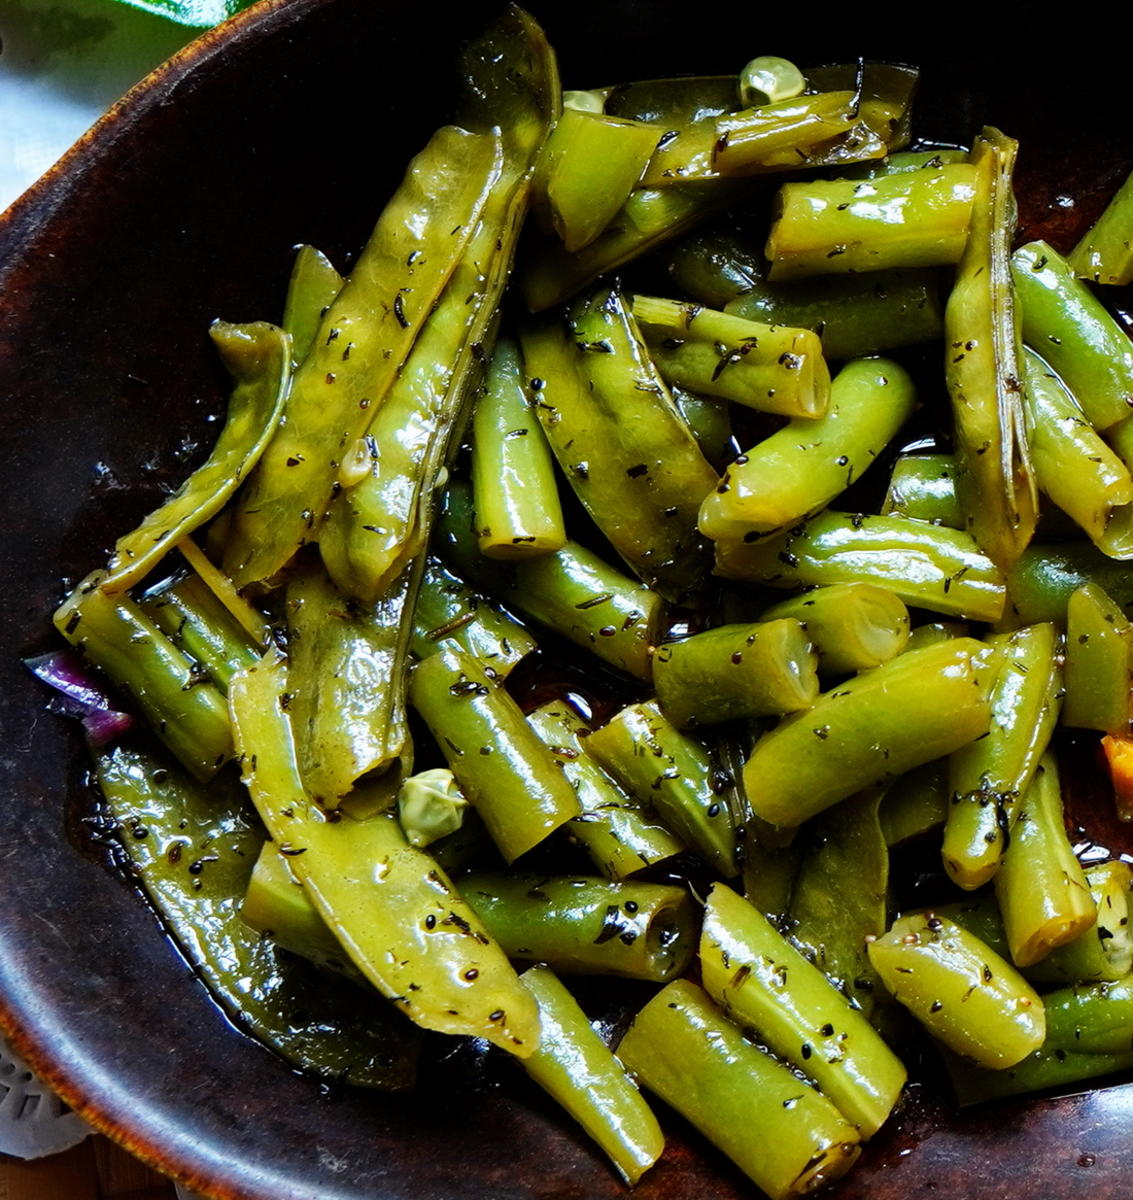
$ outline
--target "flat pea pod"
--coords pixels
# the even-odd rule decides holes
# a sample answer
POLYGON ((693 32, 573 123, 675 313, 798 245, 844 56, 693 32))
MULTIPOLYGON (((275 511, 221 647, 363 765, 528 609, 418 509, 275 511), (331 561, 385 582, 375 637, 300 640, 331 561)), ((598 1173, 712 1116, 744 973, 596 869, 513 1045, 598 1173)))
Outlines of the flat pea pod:
POLYGON ((797 1077, 790 1069, 746 1039, 697 985, 683 979, 668 984, 639 1012, 617 1048, 617 1055, 643 1085, 677 1110, 737 1164, 772 1200, 805 1194, 845 1173, 858 1157, 860 1135, 827 1098, 797 1077))
POLYGON ((536 964, 519 977, 539 1005, 541 1038, 537 1050, 522 1062, 526 1073, 572 1115, 605 1152, 623 1179, 632 1186, 658 1160, 664 1148, 664 1136, 652 1112, 623 1067, 594 1030, 576 1000, 548 967, 536 964))
POLYGON ((362 821, 344 814, 334 821, 308 794, 299 775, 289 720, 279 700, 288 690, 285 663, 270 656, 234 678, 229 699, 246 784, 271 837, 288 857, 291 869, 358 969, 410 1019, 428 1029, 483 1037, 520 1057, 531 1052, 539 1039, 537 1009, 502 952, 430 856, 408 844, 394 815, 382 813, 362 821))
POLYGON ((474 909, 486 927, 513 960, 545 963, 559 973, 605 975, 663 983, 684 973, 696 950, 692 901, 682 887, 637 881, 614 881, 588 876, 554 876, 527 873, 477 872, 460 879, 461 894, 474 909))
POLYGON ((931 913, 904 917, 895 922, 887 934, 869 943, 870 958, 889 991, 937 1038, 949 1048, 985 1067, 1000 1069, 1013 1066, 1043 1045, 1046 1027, 1042 1000, 1015 969, 980 940, 946 918, 931 913))
POLYGON ((409 700, 433 733, 466 797, 482 816, 498 848, 509 863, 529 851, 580 812, 578 798, 550 752, 525 719, 516 701, 492 680, 476 660, 451 647, 443 647, 415 667, 410 681, 409 700))
POLYGON ((376 998, 344 980, 330 978, 295 959, 277 954, 274 944, 241 920, 241 905, 264 835, 241 790, 223 778, 204 788, 181 773, 176 766, 138 742, 103 751, 95 760, 96 776, 133 867, 166 926, 227 1015, 300 1069, 360 1086, 402 1090, 413 1086, 420 1038, 417 1031, 376 998))
POLYGON ((729 1018, 742 1027, 754 1029, 759 1040, 814 1081, 864 1139, 874 1135, 892 1111, 906 1079, 905 1068, 858 1009, 773 927, 763 913, 725 886, 717 883, 708 897, 700 946, 702 985, 729 1018))
POLYGON ((991 714, 989 699, 991 650, 983 643, 969 638, 959 638, 902 655, 820 695, 811 709, 788 717, 758 740, 744 767, 744 783, 754 813, 763 819, 779 826, 797 826, 837 802, 959 748, 987 732, 991 714))
POLYGON ((99 585, 105 593, 116 594, 133 586, 154 567, 172 548, 219 512, 258 461, 278 425, 288 391, 291 361, 290 338, 279 328, 264 322, 241 325, 215 321, 209 332, 234 380, 226 422, 207 460, 190 475, 188 479, 135 529, 117 540, 107 571, 99 585))

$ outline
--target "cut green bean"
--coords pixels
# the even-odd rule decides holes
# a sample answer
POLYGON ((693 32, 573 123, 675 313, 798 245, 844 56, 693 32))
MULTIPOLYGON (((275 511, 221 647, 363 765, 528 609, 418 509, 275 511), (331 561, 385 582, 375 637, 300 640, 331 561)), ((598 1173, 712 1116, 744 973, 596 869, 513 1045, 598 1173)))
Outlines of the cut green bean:
POLYGON ((953 456, 944 454, 925 455, 901 455, 894 465, 887 493, 881 509, 882 516, 896 515, 959 529, 964 528, 964 518, 956 496, 956 464, 953 456))
POLYGON ((560 763, 564 774, 574 787, 582 810, 566 827, 571 837, 583 846, 600 870, 610 879, 621 880, 684 851, 684 844, 623 789, 598 764, 587 748, 591 728, 566 702, 549 702, 530 712, 527 719, 560 763))
POLYGON ((291 273, 282 321, 282 328, 291 335, 293 364, 298 365, 310 352, 322 318, 342 288, 344 280, 325 255, 309 244, 298 247, 291 273))
POLYGON ((551 452, 540 424, 528 403, 523 367, 516 344, 508 338, 498 339, 484 386, 478 396, 473 415, 472 481, 480 552, 492 558, 532 557, 561 550, 566 540, 551 452))
POLYGON ((1129 732, 1130 711, 1131 657, 1133 653, 1133 626, 1114 602, 1098 584, 1086 583, 1071 594, 1067 607, 1065 698, 1061 714, 1061 723, 1070 727, 1096 729, 1106 733, 1124 734, 1129 732))
POLYGON ((603 726, 591 733, 587 742, 588 751, 642 803, 650 805, 669 829, 726 879, 737 875, 736 835, 727 798, 723 793, 731 782, 721 778, 703 744, 682 733, 667 720, 654 700, 625 707, 603 726))
POLYGON ((796 826, 840 800, 953 751, 986 733, 990 719, 989 686, 991 650, 983 643, 965 637, 904 654, 821 695, 811 709, 785 719, 758 741, 744 768, 744 782, 754 813, 775 825, 796 826))
POLYGON ((945 1060, 951 1082, 959 1105, 966 1106, 1065 1087, 1128 1071, 1133 1065, 1133 1050, 1115 1054, 1085 1054, 1040 1048, 1007 1070, 985 1070, 955 1055, 947 1055, 945 1060))
POLYGON ((1068 263, 1078 276, 1098 284, 1123 286, 1133 281, 1133 173, 1131 173, 1113 196, 1102 214, 1068 256, 1068 263))
POLYGON ((816 419, 795 418, 734 461, 702 504, 699 519, 700 532, 714 539, 740 540, 766 536, 786 530, 823 509, 870 467, 914 410, 917 401, 913 382, 906 370, 890 359, 858 359, 845 365, 832 381, 828 410, 816 419))
POLYGON ((721 398, 696 394, 674 384, 670 384, 671 395, 680 414, 692 432, 704 456, 715 469, 733 452, 733 438, 729 403, 721 398))
POLYGON ((698 986, 682 979, 669 984, 640 1011, 616 1050, 619 1057, 643 1085, 677 1110, 723 1151, 773 1200, 807 1193, 848 1171, 859 1153, 859 1134, 826 1098, 778 1061, 745 1039, 698 986))
POLYGON ((483 818, 503 856, 510 863, 542 841, 581 810, 573 789, 508 692, 496 686, 476 660, 448 646, 416 665, 410 681, 409 700, 432 731, 462 789, 483 818))
POLYGON ((818 671, 836 674, 849 673, 877 666, 903 652, 909 637, 909 614, 906 604, 889 589, 865 583, 851 583, 818 588, 773 605, 762 613, 763 622, 793 617, 802 623, 818 657, 818 671))
POLYGON ((883 836, 887 845, 892 848, 910 840, 943 827, 949 809, 948 764, 942 759, 919 767, 895 780, 887 790, 881 804, 879 814, 883 836))
POLYGON ((579 1005, 550 969, 537 964, 523 973, 520 980, 537 1001, 541 1032, 538 1049, 523 1062, 524 1070, 566 1110, 605 1151, 622 1177, 632 1186, 658 1159, 664 1148, 664 1136, 651 1110, 616 1058, 594 1030, 579 1005))
POLYGON ((1045 1035, 1043 1002, 1018 971, 977 938, 943 916, 931 913, 900 918, 887 933, 869 944, 869 956, 892 995, 944 1045, 986 1067, 999 1069, 1014 1066, 1042 1045, 1045 1035))
POLYGON ((908 604, 948 616, 993 622, 1001 616, 1005 599, 1004 576, 967 533, 895 516, 868 516, 827 510, 782 537, 755 542, 721 541, 716 544, 717 574, 787 588, 857 582, 887 587, 908 604))
POLYGON ((684 973, 696 950, 692 904, 688 893, 680 887, 632 881, 615 882, 595 877, 499 873, 471 873, 460 881, 461 893, 511 959, 545 963, 560 973, 609 975, 661 983, 684 973))
POLYGON ((762 1043, 810 1077, 865 1139, 873 1135, 886 1120, 899 1096, 907 1075, 903 1066, 865 1018, 822 974, 779 934, 763 914, 724 885, 716 884, 708 897, 700 946, 702 985, 730 1019, 743 1028, 751 1028, 762 1043))
POLYGON ((1128 614, 1133 608, 1133 574, 1125 563, 1111 559, 1091 544, 1083 541, 1030 546, 1007 576, 1008 605, 1003 620, 1016 624, 1052 621, 1065 627, 1069 598, 1076 589, 1087 583, 1096 583, 1128 614))
POLYGON ((971 891, 989 880, 998 870, 1013 829, 1020 801, 1031 783, 1058 720, 1062 690, 1062 640, 1052 623, 1042 623, 988 639, 999 653, 991 690, 991 723, 986 736, 958 750, 951 758, 949 773, 950 805, 943 838, 943 861, 950 878, 961 887, 971 891))

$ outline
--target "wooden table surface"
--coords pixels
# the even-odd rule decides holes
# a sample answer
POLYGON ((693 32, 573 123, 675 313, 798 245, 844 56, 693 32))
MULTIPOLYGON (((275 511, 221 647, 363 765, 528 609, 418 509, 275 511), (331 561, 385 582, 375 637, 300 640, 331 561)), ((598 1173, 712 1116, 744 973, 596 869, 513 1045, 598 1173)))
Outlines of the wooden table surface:
POLYGON ((0 1200, 175 1200, 176 1195, 173 1183, 135 1159, 105 1137, 97 1135, 90 1137, 69 1151, 43 1159, 25 1162, 0 1155, 0 1200))

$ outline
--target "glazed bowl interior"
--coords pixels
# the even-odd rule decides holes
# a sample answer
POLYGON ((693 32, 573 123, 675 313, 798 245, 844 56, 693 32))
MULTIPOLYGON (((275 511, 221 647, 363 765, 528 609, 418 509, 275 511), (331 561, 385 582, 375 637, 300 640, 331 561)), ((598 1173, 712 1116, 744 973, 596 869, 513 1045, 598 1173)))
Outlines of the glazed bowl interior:
MULTIPOLYGON (((465 1046, 439 1052, 415 1095, 394 1097, 326 1087, 296 1074, 224 1018, 132 886, 106 869, 84 823, 91 802, 79 732, 44 708, 44 697, 18 660, 52 644, 49 616, 68 584, 103 562, 115 536, 135 523, 206 452, 225 389, 205 332, 211 319, 277 319, 294 244, 308 241, 347 265, 411 155, 450 111, 457 45, 491 17, 493 5, 441 10, 369 0, 268 0, 185 52, 116 111, 0 224, 0 412, 5 530, 0 614, 3 804, 0 808, 0 1014, 19 1048, 74 1106, 139 1153, 210 1195, 314 1200, 601 1199, 626 1194, 596 1151, 517 1071, 465 1046)), ((925 68, 919 129, 928 137, 959 143, 990 122, 1023 140, 1019 185, 1023 231, 1068 247, 1133 160, 1121 91, 1121 44, 1091 45, 1088 79, 1066 77, 1076 47, 1012 28, 1005 8, 934 43, 907 27, 863 21, 860 12, 800 15, 711 0, 696 5, 620 0, 589 12, 565 3, 531 3, 559 53, 566 86, 589 87, 634 77, 736 70, 749 56, 770 50, 807 64, 864 57, 916 62, 925 68)), ((909 1196, 929 1187, 965 1197, 1004 1196, 1024 1170, 1036 1195, 1128 1195, 1132 1091, 1117 1085, 1085 1096, 1025 1101, 958 1116, 922 1088, 831 1196, 909 1196)), ((673 1119, 670 1151, 636 1190, 642 1200, 751 1196, 754 1189, 695 1134, 673 1119)), ((1124 849, 1121 830, 1105 827, 1112 849, 1124 849)))

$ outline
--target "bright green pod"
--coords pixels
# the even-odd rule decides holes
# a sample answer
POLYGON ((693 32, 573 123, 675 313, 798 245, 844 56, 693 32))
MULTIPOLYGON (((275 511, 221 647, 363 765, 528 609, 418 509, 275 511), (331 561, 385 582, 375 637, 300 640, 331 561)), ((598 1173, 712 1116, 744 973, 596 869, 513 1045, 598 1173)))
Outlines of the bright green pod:
POLYGON ((584 847, 597 867, 610 879, 621 880, 681 853, 685 847, 674 835, 600 767, 588 749, 591 727, 565 701, 546 703, 527 714, 527 719, 558 761, 565 775, 575 789, 582 812, 565 827, 571 837, 584 847))
POLYGON ((682 728, 794 712, 809 707, 820 690, 809 636, 797 619, 781 619, 750 624, 718 626, 679 641, 662 643, 653 657, 653 682, 662 711, 673 724, 682 728))
POLYGON ((98 585, 105 593, 114 594, 127 590, 148 574, 169 551, 217 514, 258 462, 281 419, 290 378, 291 348, 288 336, 276 326, 263 322, 242 325, 214 321, 209 333, 234 381, 226 422, 208 458, 153 512, 136 528, 116 541, 106 575, 98 585))
POLYGON ((1069 599, 1075 590, 1087 583, 1096 583, 1128 614, 1133 607, 1133 574, 1124 563, 1111 559, 1090 543, 1083 541, 1030 546, 1007 576, 1007 606, 1003 620, 1012 625, 1051 621, 1065 627, 1069 599))
POLYGON ((542 429, 528 402, 524 373, 517 346, 510 338, 498 338, 483 386, 478 393, 472 419, 472 483, 480 553, 493 558, 524 558, 562 550, 566 537, 551 452, 542 429))
POLYGON ((257 661, 260 653, 246 632, 219 601, 209 587, 194 573, 190 573, 164 582, 141 597, 139 602, 143 610, 170 639, 190 657, 202 666, 220 687, 226 689, 233 674, 257 661))
POLYGON ((1061 723, 1070 727, 1094 729, 1109 733, 1124 734, 1129 731, 1130 707, 1131 655, 1133 651, 1133 627, 1120 608, 1101 587, 1093 583, 1085 583, 1071 594, 1067 606, 1065 697, 1061 713, 1061 723))
POLYGON ((897 267, 921 267, 957 263, 964 249, 976 194, 975 171, 970 164, 945 164, 931 170, 885 175, 872 180, 811 180, 782 186, 765 251, 771 264, 770 279, 785 280, 811 275, 869 271, 897 267))
POLYGON ((344 280, 325 255, 309 244, 298 247, 290 277, 281 327, 290 334, 292 342, 292 360, 295 365, 302 361, 310 351, 323 316, 343 286, 344 280))
POLYGON ((953 417, 957 496, 966 529, 990 558, 1005 570, 1016 561, 1031 539, 1037 516, 1037 495, 1028 455, 1021 383, 1023 377, 1022 348, 1010 256, 1017 219, 1012 180, 1018 143, 989 127, 976 139, 971 154, 975 193, 970 235, 963 250, 945 312, 945 373, 953 417))
POLYGON ((1065 260, 1046 242, 1034 241, 1016 249, 1012 261, 1014 282, 1020 308, 1023 338, 1050 366, 1078 401, 1091 424, 1102 433, 1130 415, 1133 398, 1133 343, 1085 283, 1078 278, 1065 260))
POLYGON ((541 1033, 538 1049, 523 1061, 524 1070, 567 1111, 602 1148, 625 1181, 632 1186, 657 1161, 664 1149, 664 1136, 653 1113, 619 1061, 595 1031, 575 999, 549 968, 536 964, 521 975, 521 981, 538 1003, 541 1033))
POLYGON ((506 678, 515 667, 537 648, 535 639, 520 622, 476 592, 438 559, 430 554, 426 561, 414 609, 410 649, 420 659, 428 657, 446 643, 451 643, 478 660, 496 679, 506 678))
POLYGON ((1096 923, 1098 912, 1085 875, 1066 832, 1056 759, 1046 752, 1021 800, 1011 838, 993 880, 1012 961, 1022 969, 1040 960, 1052 950, 1075 940, 1096 923))
POLYGON ((959 529, 964 528, 964 518, 956 496, 956 465, 954 456, 943 454, 901 455, 894 464, 889 485, 881 510, 882 515, 896 515, 959 529))
POLYGON ((562 113, 541 157, 535 180, 534 203, 568 252, 574 253, 591 243, 612 221, 640 180, 664 130, 654 125, 568 107, 562 113))
POLYGON ((994 623, 1002 615, 1005 598, 1004 576, 967 533, 895 516, 872 516, 826 510, 782 537, 749 543, 732 540, 716 542, 717 573, 725 577, 753 581, 784 589, 855 582, 870 583, 890 589, 907 604, 949 616, 994 623))
POLYGON ((699 517, 700 532, 714 539, 738 540, 768 536, 786 530, 823 509, 871 466, 912 413, 917 402, 913 381, 905 369, 890 359, 857 359, 845 365, 832 382, 828 408, 818 419, 794 419, 736 459, 725 472, 718 486, 704 498, 699 517))
POLYGON ((965 637, 904 654, 822 694, 809 710, 787 718, 758 740, 744 768, 744 782, 753 812, 764 820, 779 826, 796 826, 839 801, 962 747, 987 732, 991 715, 989 699, 991 650, 982 642, 965 637))
POLYGON ((800 954, 755 907, 722 884, 715 884, 708 899, 700 945, 702 985, 728 1018, 743 1028, 753 1030, 759 1041, 810 1078, 866 1140, 874 1134, 891 1113, 906 1079, 905 1068, 866 1019, 826 977, 800 954))
POLYGON ((537 412, 559 465, 577 496, 617 552, 646 583, 669 599, 680 598, 698 585, 708 563, 707 550, 695 527, 701 498, 716 485, 717 475, 704 457, 647 352, 626 301, 616 288, 602 287, 574 302, 567 323, 548 319, 526 325, 521 332, 524 362, 537 412))
POLYGON ((1133 980, 1123 979, 1118 981, 1068 986, 1046 994, 1043 999, 1047 1017, 1047 1034, 1044 1051, 1088 1054, 1119 1054, 1129 1051, 1133 1045, 1133 980))
POLYGON ((543 962, 559 973, 605 975, 663 983, 683 973, 696 952, 692 901, 682 887, 632 881, 613 881, 595 877, 492 873, 480 872, 461 878, 461 894, 512 960, 543 962))
POLYGON ((947 918, 930 913, 904 917, 895 922, 888 933, 868 944, 869 957, 889 991, 931 1034, 949 1048, 985 1067, 1000 1069, 1013 1066, 1041 1047, 1045 1036, 1043 1002, 1017 970, 977 938, 947 918))
POLYGON ((681 979, 666 986, 638 1014, 617 1048, 618 1057, 644 1086, 672 1106, 743 1170, 772 1200, 805 1194, 844 1174, 858 1157, 860 1134, 823 1095, 798 1078, 796 1074, 747 1039, 695 984, 681 979))
POLYGON ((817 654, 818 671, 835 674, 850 673, 880 665, 903 651, 909 639, 909 612, 904 602, 889 589, 865 583, 851 583, 817 588, 771 606, 761 615, 764 622, 787 618, 801 621, 817 654))
POLYGON ((288 715, 280 700, 289 691, 285 660, 270 657, 234 678, 230 693, 234 732, 246 785, 272 839, 287 856, 290 868, 357 968, 410 1019, 421 1026, 443 1032, 483 1037, 520 1058, 532 1052, 538 1040, 538 1011, 508 961, 430 855, 409 845, 394 814, 383 812, 362 820, 343 812, 336 821, 310 797, 300 779, 288 715))
POLYGON ((1123 286, 1133 281, 1133 172, 1117 190, 1098 219, 1069 254, 1067 263, 1079 277, 1097 284, 1123 286))
POLYGON ((942 856, 948 875, 959 886, 970 891, 985 883, 997 872, 1012 831, 1020 801, 1028 789, 1058 721, 1062 690, 1062 640, 1053 624, 1043 623, 988 638, 999 654, 991 691, 991 723, 986 736, 959 749, 952 757, 949 769, 950 805, 944 833, 942 856))
POLYGON ((649 345, 651 357, 665 380, 701 393, 727 399, 760 411, 810 418, 824 415, 830 399, 830 379, 818 335, 810 330, 760 324, 698 305, 641 294, 633 299, 633 313, 649 345))
POLYGON ((736 834, 727 795, 721 791, 721 778, 707 749, 699 742, 678 730, 663 714, 655 701, 629 705, 588 736, 587 747, 600 764, 644 804, 650 805, 668 828, 726 879, 737 875, 736 834))
POLYGON ((1031 350, 1024 353, 1026 388, 1025 397, 1031 453, 1038 487, 1064 512, 1110 557, 1125 559, 1133 557, 1133 478, 1124 463, 1088 422, 1082 408, 1051 369, 1031 350))
POLYGON ((494 683, 476 660, 449 646, 417 664, 410 680, 409 700, 432 731, 466 797, 479 812, 505 859, 511 863, 581 811, 574 790, 509 693, 494 683))
POLYGON ((227 705, 219 689, 202 677, 197 667, 182 653, 138 604, 125 594, 108 595, 100 589, 100 572, 84 578, 54 614, 54 623, 59 632, 133 701, 138 710, 177 759, 199 780, 209 780, 232 755, 232 738, 227 705))
POLYGON ((1044 1047, 1032 1053, 1016 1065, 1005 1070, 986 1070, 955 1055, 945 1055, 945 1063, 957 1101, 962 1107, 1075 1085, 1128 1071, 1133 1065, 1133 1051, 1111 1054, 1090 1054, 1070 1052, 1059 1049, 1049 1051, 1044 1047))
POLYGON ((660 635, 665 609, 660 596, 615 568, 577 542, 569 541, 560 552, 530 560, 494 563, 479 555, 473 529, 470 490, 454 481, 447 490, 438 523, 435 547, 467 578, 518 611, 622 671, 647 682, 651 677, 653 648, 660 635))
POLYGON ((343 979, 333 979, 299 961, 277 953, 275 944, 241 920, 241 904, 265 837, 243 791, 234 781, 223 777, 202 787, 180 772, 175 764, 139 744, 121 744, 96 756, 96 776, 112 818, 121 831, 120 842, 164 925, 227 1016, 299 1069, 359 1086, 399 1090, 413 1087, 420 1038, 415 1030, 372 996, 343 979))

